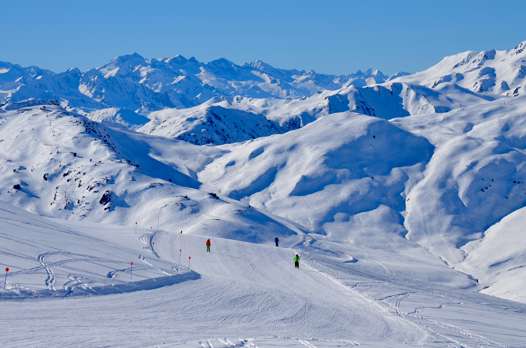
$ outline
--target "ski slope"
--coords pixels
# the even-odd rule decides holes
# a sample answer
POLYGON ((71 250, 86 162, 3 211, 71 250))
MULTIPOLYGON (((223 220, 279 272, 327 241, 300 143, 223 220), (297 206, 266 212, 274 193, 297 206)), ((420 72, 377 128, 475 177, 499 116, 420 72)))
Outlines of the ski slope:
POLYGON ((103 238, 96 236, 102 232, 97 225, 71 226, 51 220, 40 218, 5 205, 0 205, 0 259, 3 271, 6 266, 10 268, 6 283, 3 277, 0 292, 0 300, 95 295, 114 294, 161 287, 192 279, 197 279, 198 275, 182 267, 175 267, 170 263, 161 261, 150 252, 150 238, 148 233, 137 229, 131 233, 128 229, 105 227, 102 234, 112 234, 103 238))
POLYGON ((239 66, 222 58, 205 64, 184 56, 151 61, 136 54, 119 57, 102 67, 82 73, 74 68, 60 75, 34 67, 27 68, 0 62, 0 186, 0 270, 11 268, 6 280, 0 276, 0 307, 1 347, 382 347, 526 347, 526 248, 522 238, 526 215, 526 148, 525 43, 507 51, 468 52, 449 57, 427 70, 390 79, 377 71, 337 76, 274 68, 260 61, 239 66), (301 269, 293 269, 292 258, 296 251, 302 255, 301 269), (212 238, 212 253, 205 253, 205 239, 212 238), (282 240, 279 249, 272 245, 276 235, 282 240))
MULTIPOLYGON (((50 347, 54 346, 111 347, 406 347, 521 347, 526 340, 525 306, 464 290, 442 287, 431 282, 408 281, 398 282, 388 263, 373 268, 366 258, 350 260, 351 248, 309 235, 303 242, 278 248, 269 245, 214 238, 210 255, 205 252, 204 243, 207 237, 160 231, 129 230, 119 227, 64 223, 35 216, 3 205, 0 214, 2 245, 0 256, 13 270, 7 289, 0 292, 0 326, 9 328, 2 338, 3 347, 50 347), (102 291, 103 275, 125 266, 131 258, 141 266, 132 280, 126 272, 106 282, 114 282, 120 291, 102 291), (83 282, 69 294, 59 291, 69 286, 63 275, 74 273, 83 282), (143 286, 175 270, 172 281, 150 286, 143 286), (300 270, 292 268, 292 257, 297 250, 303 255, 300 270), (47 284, 50 269, 56 277, 52 290, 47 284), (56 254, 45 254, 46 265, 36 266, 46 249, 56 254)), ((457 277, 456 272, 448 270, 450 277, 457 277)))

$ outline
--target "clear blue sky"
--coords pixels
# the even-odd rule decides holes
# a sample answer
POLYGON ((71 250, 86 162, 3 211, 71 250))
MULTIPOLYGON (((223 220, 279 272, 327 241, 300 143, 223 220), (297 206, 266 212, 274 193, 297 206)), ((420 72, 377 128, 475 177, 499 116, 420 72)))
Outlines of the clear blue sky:
POLYGON ((389 73, 400 71, 417 71, 434 63, 443 56, 470 49, 510 48, 520 41, 526 40, 526 0, 386 0, 382 1, 366 0, 265 0, 261 1, 197 0, 121 0, 17 0, 3 2, 0 6, 0 59, 25 65, 36 65, 58 71, 71 67, 87 68, 102 65, 116 55, 137 52, 147 57, 165 57, 180 54, 206 61, 221 57, 225 57, 237 63, 260 59, 280 67, 297 67, 332 73, 350 72, 360 68, 377 67, 389 73))

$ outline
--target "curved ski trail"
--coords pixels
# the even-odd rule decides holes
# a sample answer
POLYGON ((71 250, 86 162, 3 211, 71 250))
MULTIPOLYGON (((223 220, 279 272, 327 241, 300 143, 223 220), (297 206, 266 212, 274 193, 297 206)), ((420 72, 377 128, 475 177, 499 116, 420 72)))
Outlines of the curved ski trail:
MULTIPOLYGON (((294 268, 292 258, 296 251, 292 249, 227 240, 217 238, 213 241, 211 253, 206 253, 204 241, 208 238, 192 235, 185 235, 184 261, 191 255, 193 269, 202 275, 204 281, 210 281, 212 287, 216 284, 228 284, 239 293, 232 301, 238 302, 239 297, 250 304, 254 303, 253 313, 263 320, 269 320, 279 326, 285 324, 298 328, 298 333, 310 334, 315 327, 321 333, 320 338, 332 339, 335 331, 348 332, 349 337, 344 337, 354 345, 363 340, 374 340, 390 342, 410 342, 415 345, 421 345, 430 337, 429 332, 406 318, 392 313, 389 309, 351 289, 311 266, 302 260, 299 270, 294 268), (334 316, 340 316, 339 321, 334 321, 334 316), (280 300, 276 304, 276 295, 280 300)), ((179 257, 176 246, 180 243, 176 236, 168 233, 156 233, 153 239, 156 252, 161 258, 175 262, 179 257)), ((222 300, 228 301, 229 293, 222 293, 222 300)), ((302 338, 303 342, 311 342, 302 338)))

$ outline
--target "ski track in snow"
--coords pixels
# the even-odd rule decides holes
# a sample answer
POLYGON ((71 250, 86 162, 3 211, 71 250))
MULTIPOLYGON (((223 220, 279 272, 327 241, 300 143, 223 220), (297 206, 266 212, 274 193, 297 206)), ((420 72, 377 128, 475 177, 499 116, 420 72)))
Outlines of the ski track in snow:
MULTIPOLYGON (((66 309, 73 303, 83 321, 99 333, 88 346, 121 346, 126 334, 114 336, 105 325, 124 308, 134 308, 125 314, 130 320, 131 330, 137 330, 142 321, 160 331, 157 345, 137 341, 136 347, 285 347, 315 347, 319 348, 363 346, 380 347, 387 345, 394 347, 412 346, 435 347, 521 347, 503 343, 501 339, 463 325, 462 321, 453 321, 441 317, 453 308, 462 308, 464 304, 447 291, 437 289, 429 291, 435 299, 419 300, 426 289, 412 289, 391 281, 397 275, 387 263, 371 260, 372 268, 360 268, 368 261, 363 257, 359 263, 345 263, 350 253, 327 253, 331 257, 342 256, 331 263, 309 249, 316 246, 314 238, 303 244, 301 268, 297 270, 291 266, 295 250, 218 238, 213 238, 212 253, 206 253, 204 243, 206 236, 172 234, 160 231, 146 233, 137 240, 137 234, 127 237, 136 248, 122 256, 114 244, 100 245, 111 258, 69 251, 70 244, 63 238, 80 238, 82 233, 72 233, 44 224, 46 237, 55 242, 43 248, 38 238, 18 238, 16 233, 1 232, 0 237, 7 243, 0 248, 2 255, 28 263, 29 267, 15 270, 12 275, 14 279, 44 273, 46 279, 40 286, 52 292, 61 291, 62 297, 69 297, 79 292, 94 295, 113 292, 99 288, 95 281, 101 276, 116 286, 133 286, 135 282, 128 282, 129 267, 114 267, 126 265, 123 260, 140 260, 134 267, 134 277, 146 278, 171 272, 170 267, 178 262, 180 248, 184 260, 192 256, 192 269, 201 275, 190 277, 194 281, 180 284, 166 282, 164 288, 136 293, 128 291, 150 289, 155 287, 123 287, 124 292, 114 296, 93 296, 89 299, 74 297, 63 302, 42 298, 38 301, 20 301, 14 306, 8 301, 0 303, 10 322, 31 313, 28 308, 48 308, 46 324, 62 328, 71 320, 66 309), (198 325, 209 338, 197 341, 194 325, 198 325), (14 251, 19 244, 27 248, 22 252, 14 251), (181 328, 181 338, 172 331, 181 328), (62 276, 63 290, 57 287, 62 276), (333 267, 346 267, 344 273, 333 267), (263 336, 274 331, 275 336, 263 336), (121 272, 127 277, 119 279, 121 272), (31 256, 32 250, 39 252, 31 256)), ((53 339, 36 335, 33 342, 41 341, 55 347, 53 339)), ((9 226, 30 230, 35 227, 8 222, 9 226)), ((514 309, 495 302, 505 311, 514 309)), ((25 334, 16 329, 13 338, 25 334)), ((116 238, 110 232, 107 237, 116 238)))
MULTIPOLYGON (((390 306, 386 307, 376 300, 368 297, 359 292, 356 287, 350 287, 346 285, 336 278, 315 268, 311 266, 312 267, 308 267, 324 277, 330 282, 348 292, 350 297, 355 297, 357 296, 361 298, 365 301, 369 303, 380 311, 386 312, 389 308, 391 313, 395 313, 398 317, 413 326, 417 329, 422 331, 426 333, 422 338, 422 340, 417 344, 420 345, 427 339, 427 334, 429 331, 424 327, 410 320, 402 314, 397 306, 390 306)), ((387 267, 382 265, 384 269, 387 267)), ((390 273, 389 270, 385 272, 390 273)), ((407 293, 403 294, 407 296, 407 293)))
POLYGON ((188 269, 179 267, 175 268, 170 264, 138 254, 138 256, 130 255, 130 251, 125 251, 126 257, 122 260, 123 250, 102 240, 46 220, 25 217, 25 221, 10 209, 0 208, 0 239, 3 243, 0 247, 0 262, 10 260, 8 264, 12 269, 6 283, 0 290, 0 299, 24 299, 54 297, 67 297, 81 295, 97 295, 128 292, 146 289, 152 289, 170 285, 189 279, 195 279, 198 275, 188 273, 188 269), (87 247, 86 240, 92 243, 98 243, 99 248, 95 247, 82 249, 91 253, 72 252, 70 248, 87 247), (133 265, 133 278, 129 261, 137 257, 140 262, 133 265), (120 276, 121 272, 127 276, 120 276))
MULTIPOLYGON (((247 271, 252 274, 261 274, 261 266, 256 266, 251 260, 253 258, 249 256, 245 257, 221 254, 222 260, 218 265, 218 272, 224 271, 231 272, 227 266, 233 262, 236 263, 241 262, 246 267, 247 271), (225 261, 224 261, 229 259, 233 261, 225 261)), ((176 249, 172 246, 167 246, 165 245, 176 242, 173 237, 165 234, 158 234, 159 242, 155 244, 171 252, 176 249), (164 238, 164 241, 160 240, 164 238)), ((307 274, 309 279, 313 276, 319 280, 326 276, 320 272, 309 266, 305 263, 302 267, 303 269, 300 274, 307 274), (323 277, 321 278, 315 275, 320 275, 323 277)), ((303 304, 299 312, 299 319, 302 321, 306 320, 307 312, 310 312, 311 305, 308 303, 303 304)), ((383 307, 379 306, 375 303, 364 297, 358 296, 376 309, 388 315, 383 307)), ((282 249, 277 251, 280 253, 285 253, 293 255, 292 250, 282 249)), ((272 280, 263 278, 259 280, 265 283, 275 281, 275 279, 272 280)), ((202 266, 199 262, 195 267, 200 271, 202 266)), ((305 344, 309 342, 309 341, 302 339, 297 341, 305 344)), ((349 291, 349 289, 339 284, 343 288, 344 292, 349 291)), ((163 251, 156 251, 159 255, 164 256, 163 251)), ((291 269, 291 276, 295 271, 297 276, 297 271, 291 269)), ((250 249, 254 249, 256 247, 247 245, 250 249)), ((307 284, 303 284, 302 287, 308 288, 307 284)), ((356 295, 352 297, 348 299, 355 299, 356 295)), ((261 260, 257 262, 260 265, 262 261, 261 260)), ((222 241, 220 242, 224 243, 227 241, 222 241)), ((213 247, 212 253, 214 253, 214 249, 213 247)), ((170 256, 174 257, 177 255, 172 255, 170 256)), ((266 272, 261 275, 268 274, 266 272)), ((261 286, 265 286, 262 282, 261 286)), ((269 249, 273 251, 275 249, 269 249)), ((351 295, 355 295, 353 292, 351 295)), ((411 325, 415 325, 412 322, 411 325)))
POLYGON ((297 341, 306 347, 309 348, 318 348, 313 344, 309 342, 310 341, 300 339, 300 340, 297 341))
POLYGON ((187 347, 212 348, 259 348, 272 347, 309 348, 322 348, 326 347, 331 348, 347 348, 360 346, 360 344, 352 340, 327 339, 307 338, 301 338, 274 336, 272 337, 238 338, 239 339, 223 338, 217 338, 201 340, 194 344, 190 342, 186 342, 180 346, 187 347))
MULTIPOLYGON (((432 309, 439 310, 448 305, 461 305, 461 302, 453 302, 441 303, 435 306, 423 306, 417 307, 412 311, 404 314, 400 309, 401 303, 415 293, 414 291, 405 291, 377 298, 370 298, 359 291, 357 286, 353 286, 349 287, 333 276, 323 272, 316 270, 330 281, 351 291, 355 296, 359 296, 370 302, 383 308, 387 308, 390 312, 412 323, 421 330, 425 331, 430 337, 442 339, 444 344, 451 345, 455 347, 464 347, 468 348, 473 347, 492 347, 499 348, 508 346, 461 327, 430 318, 419 313, 425 309, 432 309), (388 303, 390 299, 394 299, 394 303, 388 303)), ((417 345, 424 345, 428 338, 424 339, 417 345)), ((316 261, 310 260, 311 263, 315 265, 316 261)), ((388 269, 386 272, 391 273, 388 269)))
POLYGON ((53 271, 46 261, 47 257, 54 254, 55 253, 51 253, 47 252, 45 253, 39 254, 37 258, 39 262, 44 270, 46 274, 45 284, 49 289, 53 291, 56 290, 55 287, 55 276, 53 271))

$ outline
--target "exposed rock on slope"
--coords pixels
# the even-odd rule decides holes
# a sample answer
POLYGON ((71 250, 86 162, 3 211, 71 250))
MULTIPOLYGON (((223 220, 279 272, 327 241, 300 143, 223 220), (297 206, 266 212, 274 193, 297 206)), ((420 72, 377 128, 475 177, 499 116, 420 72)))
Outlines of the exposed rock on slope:
POLYGON ((234 201, 211 196, 207 191, 198 190, 200 184, 193 176, 192 170, 169 159, 167 148, 176 146, 182 156, 187 151, 193 151, 193 161, 197 161, 200 151, 196 148, 192 150, 184 142, 179 146, 168 140, 152 139, 140 134, 109 128, 76 114, 67 112, 56 106, 41 106, 3 113, 0 119, 0 188, 0 200, 43 215, 77 220, 86 219, 93 221, 133 225, 137 222, 142 226, 157 227, 160 223, 166 228, 190 232, 194 231, 236 239, 255 241, 271 240, 275 235, 288 236, 296 234, 299 230, 287 223, 234 201), (166 156, 159 156, 159 151, 167 151, 166 156))

